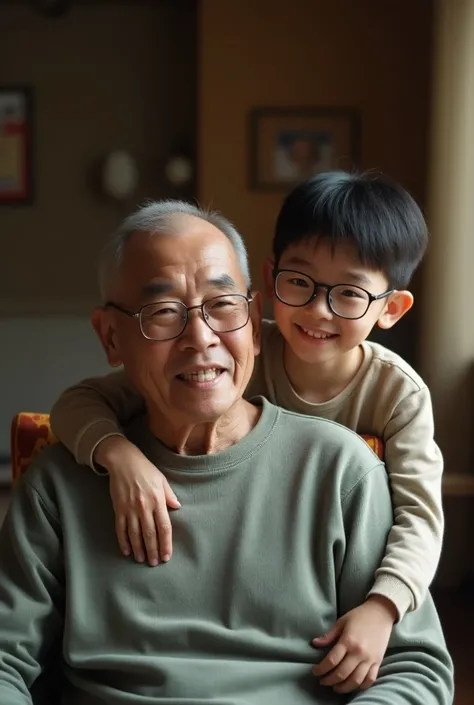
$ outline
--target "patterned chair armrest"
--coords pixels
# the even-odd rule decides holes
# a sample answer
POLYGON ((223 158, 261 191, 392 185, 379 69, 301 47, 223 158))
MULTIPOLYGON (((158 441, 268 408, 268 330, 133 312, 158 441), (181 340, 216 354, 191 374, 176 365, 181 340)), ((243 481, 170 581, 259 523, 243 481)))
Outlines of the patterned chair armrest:
POLYGON ((27 469, 39 452, 44 448, 58 442, 51 430, 49 414, 34 413, 28 412, 22 412, 13 417, 11 428, 11 447, 12 469, 12 479, 14 483, 27 469))
POLYGON ((362 437, 373 451, 377 455, 381 461, 384 461, 384 444, 382 439, 378 437, 370 435, 362 434, 361 438, 362 437))

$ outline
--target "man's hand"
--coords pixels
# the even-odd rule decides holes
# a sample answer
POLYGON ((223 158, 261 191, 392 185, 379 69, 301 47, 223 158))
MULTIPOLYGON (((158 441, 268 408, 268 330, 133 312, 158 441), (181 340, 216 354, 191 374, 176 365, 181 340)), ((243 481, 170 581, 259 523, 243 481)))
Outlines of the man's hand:
POLYGON ((110 490, 115 516, 115 526, 119 545, 124 555, 128 556, 133 552, 136 562, 144 562, 146 557, 150 565, 155 566, 161 561, 166 562, 172 557, 172 529, 167 506, 178 510, 181 505, 165 477, 144 455, 140 450, 124 437, 118 436, 110 436, 103 440, 97 447, 94 454, 94 461, 106 468, 109 473, 110 490))
POLYGON ((331 630, 325 636, 313 639, 313 645, 318 648, 326 647, 338 640, 321 663, 313 667, 313 674, 321 677, 320 684, 332 687, 338 693, 348 693, 354 690, 369 688, 375 681, 388 644, 393 626, 398 616, 395 606, 389 599, 378 595, 371 595, 365 603, 349 612, 338 620, 331 630))

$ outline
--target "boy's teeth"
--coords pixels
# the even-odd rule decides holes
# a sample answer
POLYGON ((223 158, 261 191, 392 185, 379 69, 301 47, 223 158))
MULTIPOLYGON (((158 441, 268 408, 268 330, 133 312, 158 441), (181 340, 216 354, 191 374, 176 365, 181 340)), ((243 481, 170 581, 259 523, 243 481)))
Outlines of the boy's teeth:
POLYGON ((201 382, 214 380, 221 372, 221 370, 216 368, 205 370, 200 370, 196 372, 181 375, 182 379, 201 382))
POLYGON ((302 329, 305 333, 311 337, 317 338, 320 339, 326 339, 332 336, 329 334, 318 332, 312 331, 302 327, 302 329))

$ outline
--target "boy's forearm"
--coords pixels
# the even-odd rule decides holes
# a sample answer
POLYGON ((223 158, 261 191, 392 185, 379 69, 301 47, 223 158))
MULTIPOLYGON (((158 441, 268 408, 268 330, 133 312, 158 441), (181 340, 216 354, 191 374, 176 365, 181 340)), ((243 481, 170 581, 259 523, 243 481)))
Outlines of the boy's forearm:
POLYGON ((382 572, 378 572, 375 582, 368 594, 368 598, 379 595, 385 597, 393 604, 397 614, 397 622, 403 619, 406 613, 412 610, 414 605, 413 593, 402 578, 397 576, 382 572))
POLYGON ((83 431, 81 436, 78 441, 75 454, 76 461, 82 465, 87 465, 100 474, 102 474, 101 468, 108 469, 110 460, 114 461, 114 456, 110 454, 109 446, 107 442, 110 439, 125 439, 123 432, 117 423, 105 420, 101 421, 96 421, 83 431))
POLYGON ((444 525, 442 502, 442 484, 443 460, 441 452, 434 440, 434 424, 429 392, 425 387, 404 399, 397 407, 384 432, 386 466, 389 474, 393 507, 393 525, 388 537, 385 555, 376 575, 374 590, 391 598, 397 605, 402 618, 405 611, 416 610, 423 601, 436 572, 441 553, 444 525))
MULTIPOLYGON (((361 705, 452 705, 452 665, 443 641, 443 634, 431 599, 429 596, 417 611, 409 613, 393 629, 389 647, 374 685, 366 691, 361 691, 352 696, 351 703, 361 705)), ((339 581, 339 597, 340 609, 344 614, 361 603, 370 590, 370 580, 382 558, 392 516, 386 473, 382 470, 371 473, 353 489, 343 503, 348 540, 345 550, 345 559, 339 581)), ((398 577, 388 582, 395 594, 398 577)), ((400 595, 405 589, 400 585, 400 595)))
POLYGON ((123 435, 121 425, 143 407, 143 400, 132 387, 123 373, 115 373, 103 377, 86 380, 66 390, 56 402, 51 412, 51 423, 53 432, 59 439, 73 454, 78 463, 94 467, 94 451, 100 442, 111 435, 123 435))
POLYGON ((395 462, 388 459, 394 509, 394 522, 389 534, 384 557, 376 573, 375 584, 371 592, 382 594, 388 597, 396 604, 402 619, 406 611, 417 610, 425 598, 438 566, 441 552, 444 526, 441 495, 442 462, 433 460, 430 470, 427 469, 424 477, 405 476, 402 472, 393 473, 395 462))

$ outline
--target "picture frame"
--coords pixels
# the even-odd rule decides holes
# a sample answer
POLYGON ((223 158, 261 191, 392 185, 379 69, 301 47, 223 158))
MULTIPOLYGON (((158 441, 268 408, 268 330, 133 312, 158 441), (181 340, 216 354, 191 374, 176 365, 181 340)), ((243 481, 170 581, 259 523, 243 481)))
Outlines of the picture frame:
POLYGON ((10 86, 0 85, 0 205, 23 205, 32 203, 33 199, 33 103, 32 90, 26 86, 10 86))
POLYGON ((250 133, 249 148, 249 180, 251 190, 276 191, 287 191, 297 183, 321 171, 336 169, 352 169, 359 166, 361 145, 361 123, 359 111, 350 107, 302 107, 296 108, 263 107, 253 109, 249 115, 249 129, 250 133))

